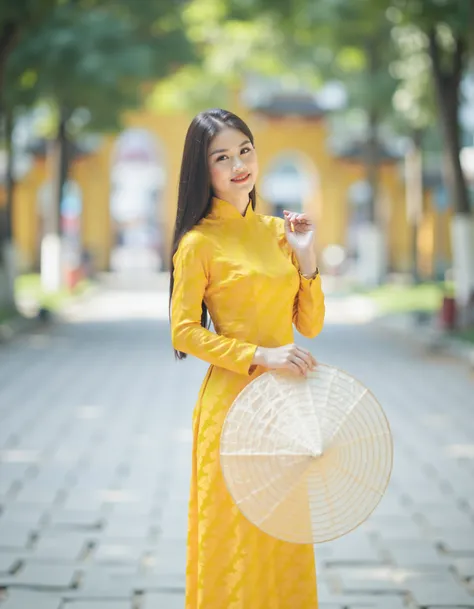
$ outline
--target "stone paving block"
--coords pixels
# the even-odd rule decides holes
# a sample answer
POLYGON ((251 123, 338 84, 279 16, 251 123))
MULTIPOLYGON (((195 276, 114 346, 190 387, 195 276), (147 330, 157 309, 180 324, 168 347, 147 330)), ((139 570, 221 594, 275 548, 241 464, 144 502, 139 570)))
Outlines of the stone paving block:
POLYGON ((4 548, 23 549, 27 546, 32 531, 27 526, 19 525, 8 525, 8 523, 2 524, 0 520, 0 549, 4 548))
POLYGON ((157 550, 147 558, 146 564, 151 566, 155 572, 168 574, 171 573, 184 574, 186 569, 186 545, 177 540, 169 539, 161 539, 158 543, 157 550))
POLYGON ((470 579, 474 578, 474 557, 472 558, 460 558, 454 559, 453 564, 454 569, 461 579, 470 579))
POLYGON ((33 550, 32 557, 34 560, 74 561, 78 560, 84 551, 88 541, 85 537, 70 536, 66 534, 64 536, 44 535, 40 536, 38 541, 33 550))
POLYGON ((113 514, 107 518, 103 531, 103 536, 107 538, 115 538, 136 540, 141 539, 145 540, 149 537, 150 525, 146 519, 134 520, 116 516, 113 514))
MULTIPOLYGON (((329 564, 355 562, 359 563, 378 564, 382 563, 382 558, 377 548, 371 542, 367 535, 357 533, 353 533, 330 542, 327 545, 331 553, 328 557, 324 558, 324 563, 329 564)), ((319 550, 316 547, 316 552, 319 550)))
MULTIPOLYGON (((399 569, 368 569, 357 568, 353 569, 338 569, 339 584, 343 593, 347 595, 363 594, 367 595, 394 594, 398 591, 400 600, 406 594, 415 591, 442 589, 449 592, 445 595, 445 599, 451 598, 454 606, 456 599, 467 598, 465 594, 461 595, 456 592, 458 588, 462 590, 461 585, 456 584, 450 572, 439 573, 435 572, 429 573, 399 569)), ((424 608, 425 603, 417 600, 424 608)), ((384 601, 380 606, 384 607, 384 601)), ((434 595, 429 598, 434 599, 434 595)))
POLYGON ((405 507, 402 500, 402 498, 399 494, 392 493, 392 494, 384 496, 370 517, 377 516, 386 516, 399 515, 404 508, 405 507))
POLYGON ((11 501, 5 504, 4 509, 0 515, 0 527, 4 526, 8 527, 12 525, 27 525, 32 529, 37 528, 47 513, 47 507, 43 507, 36 505, 18 504, 13 501, 11 501))
POLYGON ((64 609, 132 609, 132 601, 128 600, 120 601, 108 599, 89 599, 91 600, 65 602, 64 609))
POLYGON ((187 511, 183 509, 175 512, 167 508, 162 515, 160 522, 160 527, 164 533, 168 538, 181 537, 183 532, 187 531, 187 520, 188 518, 187 511))
POLYGON ((93 564, 85 566, 81 565, 80 570, 81 580, 78 589, 72 592, 70 591, 65 594, 65 598, 73 600, 84 600, 87 598, 96 598, 116 600, 127 600, 133 592, 131 581, 137 572, 136 566, 128 565, 126 567, 119 565, 109 566, 93 564))
POLYGON ((67 589, 73 584, 76 568, 73 566, 27 563, 14 577, 11 581, 15 587, 46 588, 67 589))
POLYGON ((20 590, 12 588, 8 592, 8 596, 4 602, 0 603, 0 607, 3 609, 62 609, 62 602, 61 597, 48 594, 38 591, 32 591, 20 590))
POLYGON ((52 527, 77 529, 75 528, 86 529, 97 529, 101 526, 104 516, 98 511, 75 510, 61 509, 56 508, 50 515, 48 526, 52 527))
POLYGON ((156 502, 144 503, 118 503, 114 504, 112 512, 113 516, 121 517, 129 519, 139 519, 150 518, 157 508, 156 506, 156 502))
POLYGON ((456 501, 456 497, 447 491, 442 489, 439 483, 433 481, 427 485, 426 480, 425 483, 420 482, 420 486, 412 485, 404 487, 404 495, 407 499, 407 500, 416 505, 426 503, 431 504, 442 504, 448 501, 453 503, 456 501))
POLYGON ((0 498, 6 495, 14 483, 20 483, 23 479, 30 466, 30 463, 6 463, 0 460, 0 498))
POLYGON ((319 599, 318 609, 325 607, 332 609, 338 608, 343 609, 360 609, 364 608, 377 609, 406 609, 406 605, 404 602, 404 597, 398 595, 384 594, 375 594, 371 595, 361 594, 348 595, 344 594, 333 594, 325 595, 320 593, 318 588, 318 601, 319 599))
POLYGON ((384 548, 390 555, 395 564, 400 567, 413 568, 432 568, 445 569, 449 562, 449 558, 438 551, 433 543, 423 540, 403 539, 401 540, 391 540, 382 544, 384 548))
POLYGON ((158 592, 154 593, 148 592, 150 593, 145 594, 143 598, 141 609, 184 609, 185 599, 184 593, 162 593, 158 592))
POLYGON ((350 603, 341 605, 341 609, 407 609, 407 605, 402 598, 396 598, 386 595, 381 595, 372 598, 372 601, 361 602, 355 599, 350 603))
POLYGON ((22 487, 18 494, 14 497, 17 503, 32 503, 42 505, 52 505, 54 502, 60 489, 59 485, 55 485, 50 487, 43 486, 41 483, 35 482, 26 482, 22 487))
POLYGON ((356 578, 348 576, 342 579, 341 588, 341 593, 348 595, 363 594, 367 595, 374 594, 382 594, 401 595, 406 594, 408 590, 408 586, 400 582, 381 579, 371 578, 369 574, 366 578, 358 577, 356 578))
POLYGON ((470 527, 474 524, 468 514, 458 509, 446 509, 441 506, 434 506, 431 508, 426 508, 418 513, 418 516, 424 519, 432 528, 443 527, 470 527))
POLYGON ((146 546, 142 540, 138 540, 106 539, 102 539, 94 552, 94 561, 101 563, 137 563, 144 555, 146 551, 146 546))
POLYGON ((474 527, 468 528, 446 528, 448 527, 439 529, 433 534, 433 538, 440 543, 442 548, 447 552, 451 554, 474 554, 474 527))
POLYGON ((130 579, 130 584, 134 591, 145 592, 149 591, 154 592, 161 592, 165 589, 182 589, 184 592, 185 584, 185 573, 180 574, 176 573, 169 573, 165 574, 154 572, 153 570, 149 570, 146 574, 136 576, 130 579))
POLYGON ((410 592, 417 604, 423 607, 474 607, 474 596, 470 595, 462 585, 454 581, 450 583, 444 581, 439 583, 433 582, 413 583, 410 587, 410 592))
POLYGON ((13 569, 18 563, 20 559, 16 553, 9 554, 1 552, 0 555, 0 575, 5 575, 10 574, 13 569))
POLYGON ((62 506, 63 508, 73 510, 93 511, 100 512, 103 504, 103 502, 99 495, 94 492, 86 492, 83 490, 74 489, 67 493, 66 498, 62 506))
POLYGON ((392 538, 396 539, 403 538, 422 538, 423 534, 423 529, 410 515, 401 513, 397 516, 387 517, 374 515, 367 520, 359 529, 369 532, 374 532, 383 535, 384 538, 392 538))

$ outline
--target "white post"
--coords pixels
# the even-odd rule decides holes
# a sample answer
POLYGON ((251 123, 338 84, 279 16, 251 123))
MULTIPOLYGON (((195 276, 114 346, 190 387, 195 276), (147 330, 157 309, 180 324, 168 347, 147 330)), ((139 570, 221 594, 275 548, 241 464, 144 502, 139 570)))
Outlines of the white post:
POLYGON ((471 294, 474 293, 474 218, 470 215, 457 214, 453 216, 451 223, 451 237, 453 260, 453 269, 455 288, 455 295, 456 301, 461 310, 467 306, 471 294))
POLYGON ((364 285, 372 287, 380 284, 384 276, 387 266, 387 256, 383 231, 379 226, 373 223, 367 222, 359 226, 357 230, 356 243, 358 257, 357 264, 357 275, 358 281, 364 285))
POLYGON ((58 291, 62 284, 62 267, 61 244, 61 239, 57 234, 49 233, 42 239, 41 246, 41 285, 44 292, 50 293, 58 291))

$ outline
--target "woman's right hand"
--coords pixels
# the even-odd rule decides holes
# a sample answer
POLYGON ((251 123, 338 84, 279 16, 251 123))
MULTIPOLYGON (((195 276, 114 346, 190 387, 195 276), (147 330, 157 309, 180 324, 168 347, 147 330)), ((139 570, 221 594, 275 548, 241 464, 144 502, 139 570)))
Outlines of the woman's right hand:
POLYGON ((307 350, 294 344, 290 344, 275 348, 257 347, 252 364, 253 365, 259 365, 271 369, 286 369, 300 376, 306 376, 309 369, 313 371, 317 363, 311 353, 307 350))

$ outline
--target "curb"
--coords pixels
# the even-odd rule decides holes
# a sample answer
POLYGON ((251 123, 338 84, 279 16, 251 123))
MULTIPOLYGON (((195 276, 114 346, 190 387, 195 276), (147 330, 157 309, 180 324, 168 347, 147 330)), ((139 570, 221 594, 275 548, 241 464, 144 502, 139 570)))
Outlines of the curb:
POLYGON ((17 335, 26 332, 30 332, 45 326, 47 323, 38 316, 31 318, 25 317, 19 314, 4 322, 0 323, 0 345, 7 343, 17 335))
POLYGON ((56 311, 50 311, 46 319, 39 314, 33 317, 25 317, 19 313, 7 321, 0 323, 0 347, 13 339, 18 335, 24 333, 33 332, 39 329, 44 329, 53 325, 56 321, 60 319, 62 312, 66 310, 69 306, 85 301, 96 293, 98 289, 97 284, 93 284, 80 295, 75 296, 72 301, 67 303, 60 309, 56 311))

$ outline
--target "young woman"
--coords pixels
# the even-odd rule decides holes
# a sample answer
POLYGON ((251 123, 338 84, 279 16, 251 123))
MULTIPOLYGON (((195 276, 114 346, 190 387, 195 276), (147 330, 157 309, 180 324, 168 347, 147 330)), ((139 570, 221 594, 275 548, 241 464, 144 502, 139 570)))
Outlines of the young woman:
POLYGON ((193 416, 193 457, 189 512, 186 585, 186 609, 317 609, 317 597, 313 546, 282 542, 262 532, 241 514, 228 492, 220 469, 219 450, 220 433, 227 412, 236 396, 250 381, 269 369, 285 369, 303 376, 317 364, 309 351, 293 343, 293 323, 304 336, 314 337, 322 330, 325 307, 313 244, 314 227, 306 214, 285 213, 284 219, 257 214, 255 210, 258 163, 252 133, 243 121, 228 111, 215 109, 201 113, 192 121, 186 137, 181 170, 170 283, 170 311, 172 342, 178 359, 190 354, 209 362, 210 366, 203 382, 193 416), (216 331, 208 330, 208 313, 216 331))

